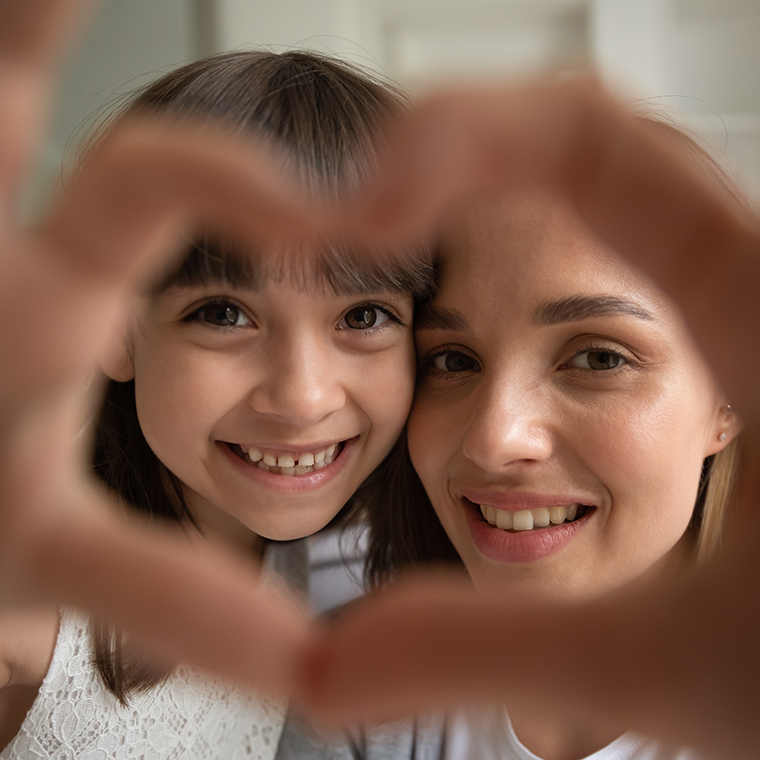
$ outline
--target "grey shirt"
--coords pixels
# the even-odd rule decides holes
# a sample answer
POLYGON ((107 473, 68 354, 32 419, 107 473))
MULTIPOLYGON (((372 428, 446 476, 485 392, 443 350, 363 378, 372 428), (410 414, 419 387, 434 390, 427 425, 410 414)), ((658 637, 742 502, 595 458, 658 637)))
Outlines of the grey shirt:
POLYGON ((429 718, 397 722, 364 730, 353 731, 340 735, 326 735, 317 733, 289 714, 282 734, 275 760, 445 760, 445 722, 440 718, 429 718))

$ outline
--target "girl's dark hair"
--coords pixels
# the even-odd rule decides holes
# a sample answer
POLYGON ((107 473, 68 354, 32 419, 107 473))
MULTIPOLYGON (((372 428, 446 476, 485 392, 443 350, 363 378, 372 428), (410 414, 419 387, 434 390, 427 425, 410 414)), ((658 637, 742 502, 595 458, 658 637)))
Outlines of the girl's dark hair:
POLYGON ((372 474, 377 480, 375 487, 369 489, 363 500, 363 516, 369 527, 369 541, 364 571, 365 583, 371 588, 378 588, 392 580, 404 571, 434 564, 456 565, 463 567, 462 561, 438 519, 427 494, 412 464, 408 451, 406 433, 404 433, 381 466, 372 474))
MULTIPOLYGON (((276 147, 307 187, 323 195, 336 195, 356 187, 374 167, 390 121, 407 105, 403 95, 385 82, 329 57, 305 52, 274 53, 252 51, 223 54, 200 60, 172 72, 145 88, 101 130, 101 135, 125 118, 140 115, 216 118, 233 129, 254 134, 276 147)), ((185 260, 152 289, 155 294, 174 284, 187 285, 214 281, 248 283, 267 277, 286 277, 305 287, 320 286, 339 293, 388 289, 424 299, 433 287, 432 267, 425 253, 384 262, 367 256, 355 261, 348 251, 325 248, 305 272, 295 257, 278 268, 253 262, 219 239, 204 237, 189 244, 185 260)), ((126 507, 156 519, 178 522, 192 521, 178 481, 163 466, 144 439, 137 415, 133 382, 108 381, 96 425, 92 461, 95 472, 126 507)), ((156 685, 168 675, 125 651, 123 635, 107 623, 94 621, 93 632, 96 664, 106 685, 120 701, 126 702, 131 693, 156 685)), ((343 513, 355 508, 363 495, 344 506, 343 513)), ((369 482, 361 491, 365 496, 371 492, 369 482)))

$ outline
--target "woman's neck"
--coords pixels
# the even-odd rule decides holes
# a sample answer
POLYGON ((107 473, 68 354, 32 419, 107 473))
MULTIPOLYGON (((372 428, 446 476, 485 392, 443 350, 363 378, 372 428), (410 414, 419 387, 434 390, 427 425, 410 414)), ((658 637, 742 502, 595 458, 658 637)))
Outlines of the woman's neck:
POLYGON ((535 710, 521 709, 519 705, 507 707, 517 739, 532 752, 543 760, 581 760, 598 751, 616 740, 622 732, 614 728, 602 726, 596 716, 589 716, 588 720, 582 719, 557 719, 550 714, 536 714, 535 710))

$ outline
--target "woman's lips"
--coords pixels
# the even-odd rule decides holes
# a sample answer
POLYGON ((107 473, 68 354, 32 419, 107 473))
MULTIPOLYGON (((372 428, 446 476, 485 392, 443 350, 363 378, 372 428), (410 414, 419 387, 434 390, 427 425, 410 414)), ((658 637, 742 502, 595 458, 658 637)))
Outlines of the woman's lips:
MULTIPOLYGON (((484 556, 496 561, 519 563, 536 561, 554 554, 573 540, 579 531, 583 529, 595 511, 595 507, 573 503, 558 506, 555 498, 553 505, 549 506, 550 499, 540 506, 519 510, 504 510, 489 506, 482 510, 480 505, 471 501, 467 498, 461 497, 469 529, 476 547, 484 556)), ((521 504, 528 506, 523 500, 521 504)))
POLYGON ((277 491, 290 493, 315 490, 324 486, 338 475, 346 465, 360 436, 313 450, 287 453, 269 454, 260 449, 244 448, 240 445, 217 440, 217 445, 228 460, 247 477, 256 483, 277 491), (313 459, 313 464, 306 464, 310 459, 309 454, 313 459), (253 459, 250 453, 253 449, 253 459))

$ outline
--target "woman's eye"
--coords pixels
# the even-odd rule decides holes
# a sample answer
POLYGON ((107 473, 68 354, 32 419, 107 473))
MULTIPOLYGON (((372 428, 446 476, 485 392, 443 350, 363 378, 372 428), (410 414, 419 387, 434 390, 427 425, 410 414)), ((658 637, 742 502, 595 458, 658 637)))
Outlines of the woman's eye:
POLYGON ((463 353, 453 351, 440 354, 434 357, 432 364, 435 369, 444 372, 462 372, 474 370, 480 367, 477 362, 473 357, 463 353))
POLYGON ((209 303, 200 308, 196 313, 198 318, 212 325, 224 327, 229 327, 244 326, 250 324, 250 320, 246 316, 241 308, 231 303, 223 302, 217 302, 215 303, 209 303))
POLYGON ((346 314, 341 322, 345 324, 349 329, 356 330, 365 330, 382 325, 389 320, 389 316, 381 309, 377 307, 367 306, 362 306, 350 310, 346 314))
POLYGON ((620 354, 616 352, 608 350, 587 350, 578 354, 570 361, 570 365, 578 368, 594 370, 611 370, 621 366, 627 363, 625 358, 620 354))

